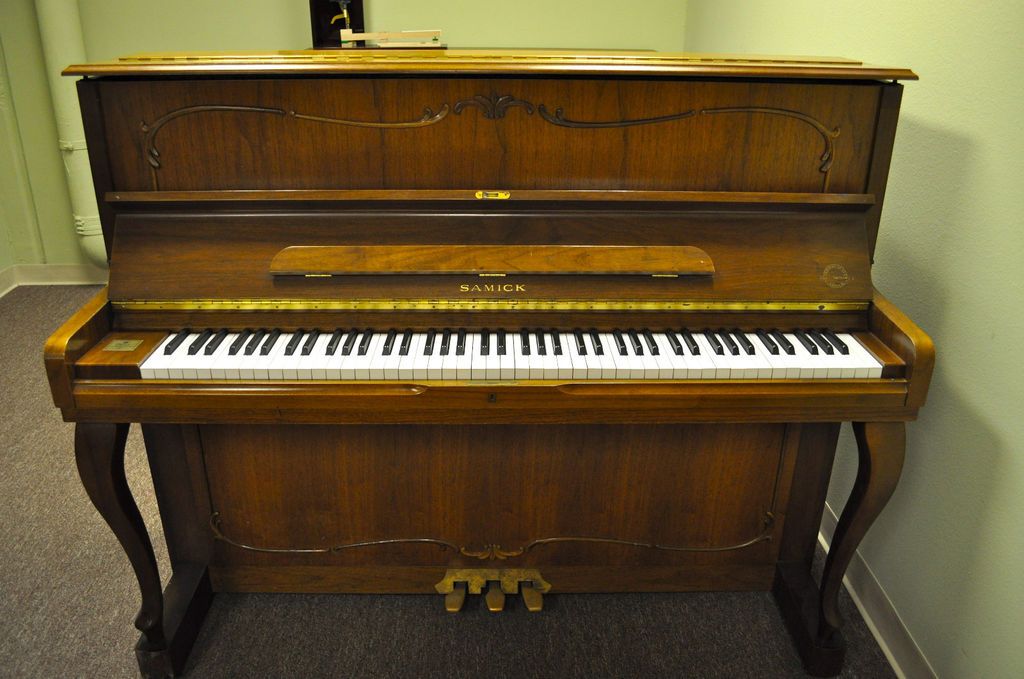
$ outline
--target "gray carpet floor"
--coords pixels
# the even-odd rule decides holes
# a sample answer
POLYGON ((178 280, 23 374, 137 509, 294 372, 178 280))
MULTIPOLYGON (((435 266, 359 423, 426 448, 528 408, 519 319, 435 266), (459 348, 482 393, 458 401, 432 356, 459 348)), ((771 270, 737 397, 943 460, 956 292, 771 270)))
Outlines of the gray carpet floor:
MULTIPOLYGON (((702 593, 698 594, 568 595, 546 597, 544 613, 529 615, 517 601, 499 616, 488 613, 477 597, 471 597, 463 614, 444 614, 437 596, 307 595, 217 595, 187 667, 187 677, 381 677, 512 678, 531 677, 801 677, 801 667, 770 593, 702 593)), ((0 299, 0 584, 0 677, 137 677, 133 648, 137 635, 132 625, 140 601, 131 569, 118 544, 88 500, 78 480, 72 453, 73 426, 62 422, 50 399, 41 358, 44 339, 97 290, 85 287, 19 287, 0 299)), ((843 677, 891 677, 895 675, 844 591, 842 601, 849 649, 843 677)), ((129 480, 154 539, 162 572, 167 577, 167 561, 141 438, 133 428, 126 457, 129 480)))

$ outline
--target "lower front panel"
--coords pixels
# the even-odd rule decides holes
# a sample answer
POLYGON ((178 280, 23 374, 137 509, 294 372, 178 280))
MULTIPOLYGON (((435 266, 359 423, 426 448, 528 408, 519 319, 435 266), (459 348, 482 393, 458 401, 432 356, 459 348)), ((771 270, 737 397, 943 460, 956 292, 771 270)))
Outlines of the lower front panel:
POLYGON ((699 589, 767 589, 773 577, 792 467, 795 433, 784 425, 723 425, 267 426, 213 425, 198 428, 215 543, 211 571, 215 589, 238 591, 432 592, 449 568, 536 568, 556 591, 660 591, 699 589))

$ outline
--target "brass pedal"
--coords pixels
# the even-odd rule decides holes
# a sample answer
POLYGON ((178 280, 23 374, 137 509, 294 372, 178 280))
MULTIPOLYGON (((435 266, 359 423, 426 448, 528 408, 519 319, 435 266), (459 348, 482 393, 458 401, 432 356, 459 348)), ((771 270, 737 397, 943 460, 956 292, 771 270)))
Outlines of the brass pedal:
POLYGON ((536 569, 517 569, 467 568, 465 569, 448 569, 443 579, 435 585, 435 590, 444 596, 445 609, 452 613, 460 611, 464 604, 467 594, 483 594, 486 587, 485 601, 490 612, 503 611, 506 595, 514 595, 520 591, 528 611, 541 612, 543 604, 543 594, 548 592, 551 588, 536 569))
POLYGON ((445 610, 450 613, 458 613, 462 608, 466 599, 467 589, 467 583, 463 582, 454 582, 452 591, 445 595, 445 610))
POLYGON ((527 610, 534 613, 542 611, 543 607, 543 595, 541 591, 535 588, 533 582, 522 582, 520 586, 520 592, 527 610))
POLYGON ((491 581, 488 585, 488 589, 485 598, 486 603, 489 611, 494 613, 503 611, 505 603, 505 594, 502 590, 501 583, 497 581, 491 581))

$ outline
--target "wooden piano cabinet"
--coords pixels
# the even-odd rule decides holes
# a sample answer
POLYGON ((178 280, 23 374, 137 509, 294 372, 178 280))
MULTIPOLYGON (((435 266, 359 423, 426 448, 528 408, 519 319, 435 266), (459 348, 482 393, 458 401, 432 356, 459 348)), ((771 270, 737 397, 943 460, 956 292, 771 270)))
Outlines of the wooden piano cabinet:
POLYGON ((450 567, 536 568, 556 592, 729 590, 773 590, 810 673, 825 677, 839 672, 844 652, 836 603, 840 582, 854 550, 894 489, 902 460, 903 423, 855 424, 861 453, 858 479, 835 536, 820 591, 808 574, 829 478, 838 424, 534 425, 300 425, 142 425, 173 571, 170 584, 163 594, 150 540, 124 478, 123 453, 128 424, 78 423, 75 454, 89 495, 128 553, 140 585, 143 603, 135 625, 144 633, 135 651, 145 676, 161 677, 180 672, 215 591, 431 593, 450 567))
MULTIPOLYGON (((872 287, 871 266, 902 90, 913 72, 833 59, 744 59, 662 54, 444 51, 378 54, 343 50, 241 55, 143 56, 68 68, 76 76, 110 269, 110 285, 59 329, 45 345, 45 362, 54 402, 76 427, 75 454, 83 486, 131 560, 140 588, 138 663, 146 678, 180 674, 214 595, 220 591, 430 593, 455 570, 535 572, 552 593, 772 590, 809 673, 828 677, 841 671, 844 650, 836 598, 850 558, 896 486, 903 460, 904 426, 925 402, 935 352, 928 337, 872 287), (852 333, 883 366, 873 379, 335 381, 143 379, 140 365, 169 332, 190 328, 652 328, 824 329, 852 333), (819 588, 811 567, 841 422, 853 422, 859 448, 858 479, 840 518, 819 588), (165 590, 146 529, 124 476, 124 446, 130 423, 141 424, 172 570, 165 590)), ((534 610, 545 590, 531 588, 534 610)))

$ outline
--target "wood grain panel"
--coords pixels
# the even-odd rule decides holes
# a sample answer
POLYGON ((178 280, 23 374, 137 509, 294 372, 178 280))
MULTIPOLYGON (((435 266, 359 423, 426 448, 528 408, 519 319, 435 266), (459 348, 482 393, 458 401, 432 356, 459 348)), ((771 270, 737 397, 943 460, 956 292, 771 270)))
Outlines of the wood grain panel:
POLYGON ((321 274, 333 275, 484 274, 542 274, 575 275, 618 274, 631 275, 710 275, 714 273, 714 265, 707 253, 693 246, 558 245, 365 245, 327 246, 288 246, 274 255, 269 268, 271 275, 298 275, 321 274))
POLYGON ((687 80, 412 78, 372 78, 101 82, 101 89, 114 191, 260 189, 435 189, 680 190, 857 193, 865 187, 881 83, 817 84, 687 80))
POLYGON ((496 298, 613 300, 618 299, 683 300, 868 301, 872 293, 862 213, 756 213, 672 212, 644 214, 603 210, 562 213, 521 213, 325 212, 242 214, 235 213, 127 214, 119 215, 110 287, 112 300, 205 299, 349 299, 496 298), (587 276, 585 281, 563 276, 507 276, 500 281, 507 285, 486 287, 491 281, 470 276, 351 276, 327 278, 270 277, 271 259, 285 246, 346 245, 574 244, 651 246, 686 245, 702 248, 715 264, 715 275, 666 279, 587 276))
POLYGON ((457 549, 442 549, 436 544, 392 544, 342 549, 323 554, 256 552, 218 541, 215 560, 218 565, 429 565, 470 566, 498 562, 507 567, 580 564, 633 565, 772 562, 777 544, 763 539, 782 527, 764 523, 775 502, 782 460, 782 426, 515 426, 485 427, 203 427, 201 431, 213 511, 219 513, 221 531, 234 542, 262 548, 308 550, 376 540, 430 538, 448 542, 457 549), (657 544, 663 549, 578 541, 529 545, 535 540, 572 537, 601 538, 657 544), (492 559, 473 556, 491 546, 492 559), (676 551, 668 547, 722 551, 676 551))

